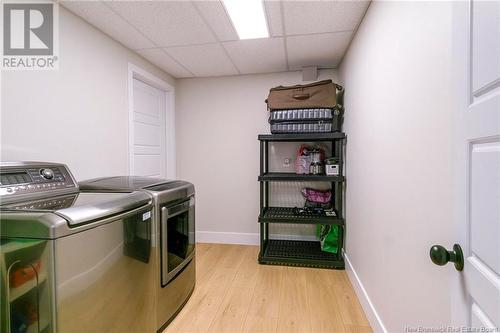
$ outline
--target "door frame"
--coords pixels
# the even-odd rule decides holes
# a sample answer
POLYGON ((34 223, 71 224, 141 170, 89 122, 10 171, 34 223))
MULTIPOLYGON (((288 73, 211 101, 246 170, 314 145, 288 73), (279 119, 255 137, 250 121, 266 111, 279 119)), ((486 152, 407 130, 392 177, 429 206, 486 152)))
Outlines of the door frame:
MULTIPOLYGON (((468 147, 461 140, 461 119, 462 109, 468 105, 470 88, 469 84, 470 74, 466 68, 470 68, 469 50, 470 38, 470 2, 452 3, 452 49, 453 55, 451 63, 451 73, 453 108, 453 135, 452 139, 453 165, 453 222, 452 239, 462 247, 465 256, 469 251, 469 243, 465 231, 468 227, 467 210, 468 176, 469 168, 465 162, 468 158, 468 147), (467 21, 467 26, 462 24, 467 21)), ((467 310, 464 304, 468 303, 469 299, 465 293, 465 280, 462 272, 451 269, 450 274, 451 283, 450 287, 451 307, 450 311, 452 325, 469 326, 469 318, 467 318, 467 310)))
POLYGON ((128 113, 128 172, 131 176, 134 171, 134 158, 133 154, 134 144, 134 129, 133 125, 134 113, 134 79, 138 80, 153 87, 165 92, 165 138, 164 152, 165 160, 165 174, 161 176, 172 180, 176 178, 176 160, 175 137, 175 87, 161 79, 140 67, 132 63, 128 63, 128 113))
MULTIPOLYGON (((471 199, 470 195, 471 185, 471 164, 472 144, 487 143, 498 139, 496 124, 481 124, 481 126, 488 126, 488 130, 481 131, 480 137, 476 139, 476 131, 470 131, 463 127, 464 117, 469 107, 487 103, 490 97, 499 96, 495 93, 489 97, 484 96, 479 100, 475 100, 473 93, 472 74, 473 57, 472 53, 473 33, 472 29, 473 11, 473 1, 459 1, 453 3, 452 30, 452 50, 453 58, 451 64, 452 93, 454 114, 453 119, 454 134, 452 139, 454 160, 453 167, 454 186, 453 191, 453 227, 452 232, 454 241, 462 246, 465 263, 464 272, 458 272, 454 269, 450 270, 451 277, 451 324, 456 327, 472 327, 470 312, 471 298, 467 293, 468 283, 466 275, 467 266, 471 265, 467 258, 471 252, 471 241, 470 237, 471 223, 471 199), (467 135, 463 134, 467 131, 467 135)), ((485 275, 490 275, 486 270, 485 275)))

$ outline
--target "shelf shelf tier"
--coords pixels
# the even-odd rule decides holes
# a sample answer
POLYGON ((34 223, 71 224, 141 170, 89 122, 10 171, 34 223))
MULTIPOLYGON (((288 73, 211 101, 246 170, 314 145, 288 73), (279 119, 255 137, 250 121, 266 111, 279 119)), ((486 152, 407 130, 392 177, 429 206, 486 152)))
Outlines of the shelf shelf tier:
POLYGON ((260 175, 258 178, 259 181, 315 181, 338 182, 344 182, 344 176, 317 175, 304 175, 292 173, 276 172, 268 172, 260 175))
POLYGON ((258 140, 263 141, 273 141, 277 142, 282 141, 280 142, 287 141, 295 142, 306 141, 324 141, 341 140, 346 138, 345 133, 341 132, 334 132, 332 133, 308 133, 286 134, 262 134, 258 136, 258 140))
POLYGON ((264 264, 271 264, 295 266, 325 268, 344 269, 345 265, 343 257, 341 253, 335 254, 322 251, 320 245, 319 241, 278 240, 270 239, 265 242, 264 246, 259 255, 258 262, 264 264))
POLYGON ((342 218, 326 216, 298 216, 293 213, 293 208, 285 207, 268 207, 264 209, 264 213, 259 216, 259 223, 279 223, 302 224, 327 224, 344 225, 344 219, 342 218))

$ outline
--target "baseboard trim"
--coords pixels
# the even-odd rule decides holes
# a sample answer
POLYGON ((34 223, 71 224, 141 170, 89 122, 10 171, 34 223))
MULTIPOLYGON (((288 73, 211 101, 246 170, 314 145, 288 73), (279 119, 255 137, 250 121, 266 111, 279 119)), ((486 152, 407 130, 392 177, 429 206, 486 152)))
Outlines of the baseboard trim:
POLYGON ((205 243, 235 244, 246 245, 259 245, 259 233, 245 233, 223 232, 200 231, 196 231, 196 242, 205 243))
POLYGON ((346 270, 352 285, 356 293, 366 315, 374 332, 381 332, 386 333, 388 332, 383 322, 375 308, 360 279, 346 253, 344 253, 344 258, 346 265, 346 270))

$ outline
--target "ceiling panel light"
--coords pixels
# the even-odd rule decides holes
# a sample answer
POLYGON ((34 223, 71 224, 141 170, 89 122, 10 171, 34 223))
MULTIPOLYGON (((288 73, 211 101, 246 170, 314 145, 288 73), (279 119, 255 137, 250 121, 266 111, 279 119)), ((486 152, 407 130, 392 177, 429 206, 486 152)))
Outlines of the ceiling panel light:
POLYGON ((222 0, 229 16, 237 32, 240 39, 248 39, 265 38, 269 37, 269 34, 266 21, 263 4, 261 0, 222 0))

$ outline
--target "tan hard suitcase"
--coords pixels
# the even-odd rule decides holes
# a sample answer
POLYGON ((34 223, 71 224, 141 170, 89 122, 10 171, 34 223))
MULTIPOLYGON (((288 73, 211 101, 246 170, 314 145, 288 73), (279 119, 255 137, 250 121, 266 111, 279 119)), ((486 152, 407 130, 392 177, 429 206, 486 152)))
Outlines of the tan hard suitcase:
POLYGON ((269 95, 266 101, 269 110, 303 109, 321 108, 330 109, 341 109, 341 100, 343 91, 343 87, 335 83, 331 80, 324 80, 305 85, 283 86, 274 87, 270 89, 269 95))

